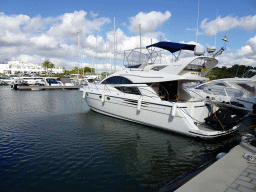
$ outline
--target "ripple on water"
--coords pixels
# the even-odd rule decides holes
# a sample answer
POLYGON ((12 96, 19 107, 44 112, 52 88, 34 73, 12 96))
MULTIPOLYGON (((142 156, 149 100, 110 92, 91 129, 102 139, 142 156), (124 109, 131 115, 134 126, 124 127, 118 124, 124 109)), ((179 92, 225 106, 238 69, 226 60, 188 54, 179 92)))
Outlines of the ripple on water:
POLYGON ((215 143, 200 141, 148 127, 101 115, 90 110, 85 102, 81 100, 82 94, 78 91, 33 91, 29 92, 13 91, 0 87, 0 123, 0 187, 6 191, 152 191, 197 165, 206 161, 220 152, 229 150, 238 143, 239 138, 226 142, 222 141, 215 143))

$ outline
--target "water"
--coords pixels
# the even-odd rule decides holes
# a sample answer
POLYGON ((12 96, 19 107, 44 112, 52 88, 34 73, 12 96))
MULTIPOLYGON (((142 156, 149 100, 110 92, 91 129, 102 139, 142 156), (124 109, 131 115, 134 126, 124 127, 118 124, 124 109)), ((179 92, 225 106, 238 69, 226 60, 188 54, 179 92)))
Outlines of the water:
MULTIPOLYGON (((0 86, 0 191, 153 191, 185 172, 215 157, 219 152, 227 152, 241 141, 238 135, 226 140, 216 141, 204 141, 182 136, 102 115, 90 110, 86 102, 82 100, 82 94, 79 90, 30 91, 12 91, 9 86, 0 86)), ((252 122, 248 121, 247 126, 252 122)))

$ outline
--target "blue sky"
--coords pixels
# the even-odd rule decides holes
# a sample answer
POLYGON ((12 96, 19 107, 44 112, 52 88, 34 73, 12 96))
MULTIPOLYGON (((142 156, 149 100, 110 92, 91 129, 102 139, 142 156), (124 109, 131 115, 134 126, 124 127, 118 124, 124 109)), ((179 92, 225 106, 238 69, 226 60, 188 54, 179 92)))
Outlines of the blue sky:
POLYGON ((256 0, 235 0, 231 1, 223 0, 208 1, 204 0, 181 0, 177 1, 171 0, 146 1, 142 0, 138 1, 130 0, 131 1, 97 0, 91 1, 77 0, 69 1, 65 0, 59 1, 51 0, 28 0, 24 1, 20 0, 3 0, 0 4, 0 23, 1 27, 0 38, 0 62, 7 62, 6 59, 40 64, 46 59, 52 61, 55 65, 71 69, 78 65, 78 52, 77 45, 78 41, 77 32, 79 32, 79 36, 81 47, 81 58, 79 67, 85 66, 96 67, 99 71, 106 70, 107 63, 113 62, 113 19, 115 16, 116 29, 118 66, 122 66, 123 50, 130 49, 139 46, 139 24, 141 24, 142 32, 142 46, 149 45, 151 41, 156 42, 162 40, 175 42, 196 43, 196 38, 197 18, 198 20, 198 32, 197 43, 201 44, 205 47, 215 45, 215 34, 216 36, 216 46, 218 50, 223 44, 221 40, 227 33, 228 40, 227 49, 219 58, 219 66, 230 66, 236 64, 244 64, 256 67, 256 0), (199 3, 199 18, 198 15, 198 1, 199 3))

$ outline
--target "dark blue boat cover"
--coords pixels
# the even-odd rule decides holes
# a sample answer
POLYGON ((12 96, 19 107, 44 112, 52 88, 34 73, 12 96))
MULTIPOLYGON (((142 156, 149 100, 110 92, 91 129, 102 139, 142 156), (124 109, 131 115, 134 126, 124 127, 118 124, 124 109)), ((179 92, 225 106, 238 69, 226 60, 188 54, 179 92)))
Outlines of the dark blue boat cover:
POLYGON ((180 50, 189 50, 194 51, 194 49, 196 45, 188 44, 177 43, 171 42, 166 42, 162 41, 164 42, 159 42, 148 46, 146 47, 147 49, 151 47, 156 47, 164 49, 170 51, 172 53, 173 53, 180 50))

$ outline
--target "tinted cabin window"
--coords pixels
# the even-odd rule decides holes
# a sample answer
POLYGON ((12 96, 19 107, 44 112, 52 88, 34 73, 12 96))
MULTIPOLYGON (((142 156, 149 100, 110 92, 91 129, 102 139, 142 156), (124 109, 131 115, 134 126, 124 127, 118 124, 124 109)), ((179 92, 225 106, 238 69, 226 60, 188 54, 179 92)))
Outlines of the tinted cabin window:
POLYGON ((102 84, 132 84, 132 82, 126 78, 119 76, 113 76, 115 77, 111 77, 103 81, 102 84))
POLYGON ((114 87, 117 89, 122 92, 130 94, 140 95, 141 94, 137 87, 114 87))
POLYGON ((156 66, 152 68, 151 69, 151 70, 158 71, 166 67, 167 66, 156 66))
POLYGON ((89 83, 93 83, 94 81, 94 79, 87 79, 89 83))
POLYGON ((57 80, 55 79, 46 79, 46 81, 50 84, 58 84, 57 80))

